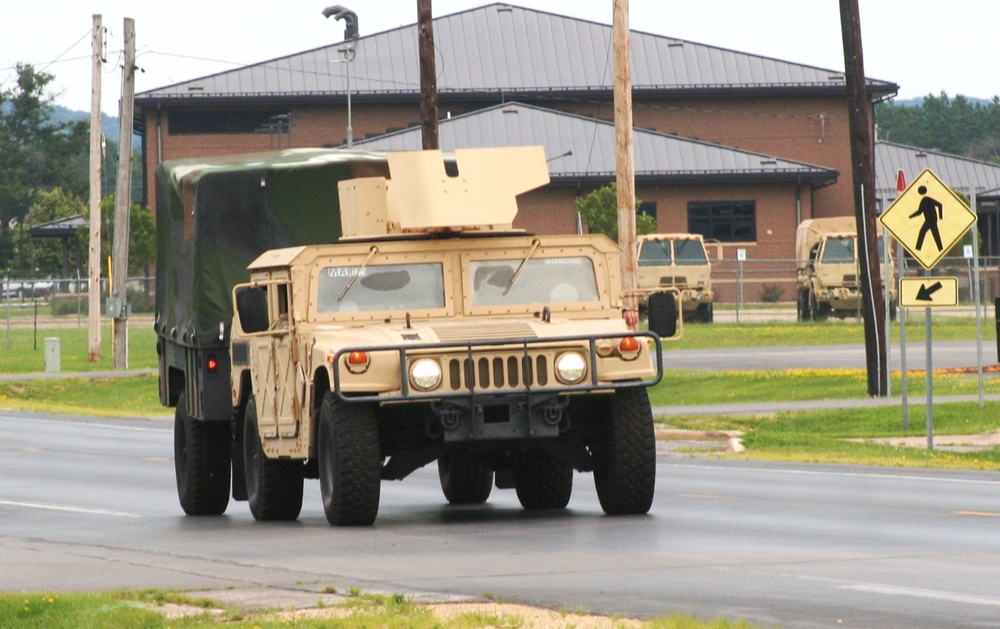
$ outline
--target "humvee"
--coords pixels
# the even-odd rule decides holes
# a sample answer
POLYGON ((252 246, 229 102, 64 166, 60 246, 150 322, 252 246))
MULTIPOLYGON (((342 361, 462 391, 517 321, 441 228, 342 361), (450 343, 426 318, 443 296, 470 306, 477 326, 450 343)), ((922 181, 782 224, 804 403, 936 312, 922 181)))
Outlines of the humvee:
POLYGON ((714 319, 713 306, 715 295, 712 288, 711 265, 701 234, 673 233, 669 234, 649 234, 638 237, 638 272, 637 283, 641 297, 671 288, 678 289, 685 321, 711 323, 714 319))
POLYGON ((230 496, 247 500, 255 520, 293 520, 301 513, 305 478, 318 478, 325 516, 331 525, 370 525, 377 518, 381 481, 398 480, 435 461, 444 498, 451 504, 483 504, 496 489, 513 489, 525 509, 563 509, 570 499, 575 471, 593 472, 600 504, 607 514, 643 514, 651 508, 655 479, 655 440, 647 387, 662 379, 661 337, 676 334, 676 295, 665 292, 652 300, 650 331, 631 331, 624 322, 618 247, 602 236, 534 236, 512 228, 517 195, 549 181, 541 147, 458 150, 447 160, 438 150, 386 154, 387 176, 344 178, 338 184, 342 234, 336 243, 299 245, 266 250, 248 265, 248 279, 232 287, 228 356, 231 417, 229 423, 198 421, 179 405, 175 428, 178 486, 182 507, 188 514, 218 514, 226 510, 230 496))

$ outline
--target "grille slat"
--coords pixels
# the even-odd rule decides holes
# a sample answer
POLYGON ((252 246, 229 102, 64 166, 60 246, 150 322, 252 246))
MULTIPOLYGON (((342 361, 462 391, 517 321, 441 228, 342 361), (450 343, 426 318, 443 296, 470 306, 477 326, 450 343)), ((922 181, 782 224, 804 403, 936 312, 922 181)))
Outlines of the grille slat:
POLYGON ((544 353, 530 358, 522 353, 503 353, 489 357, 481 356, 472 358, 455 356, 444 359, 448 387, 454 392, 472 389, 479 391, 507 391, 530 386, 546 386, 555 381, 555 375, 550 371, 553 358, 544 353))

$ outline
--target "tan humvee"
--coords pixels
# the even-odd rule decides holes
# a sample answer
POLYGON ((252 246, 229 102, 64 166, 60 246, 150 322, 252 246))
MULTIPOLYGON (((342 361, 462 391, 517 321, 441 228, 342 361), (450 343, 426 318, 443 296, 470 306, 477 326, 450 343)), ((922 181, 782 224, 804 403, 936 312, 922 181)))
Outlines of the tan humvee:
MULTIPOLYGON (((618 247, 602 236, 532 236, 512 229, 517 194, 548 182, 541 147, 455 151, 459 177, 448 177, 440 151, 388 154, 389 176, 341 181, 340 192, 344 236, 338 244, 293 247, 266 252, 250 265, 250 282, 235 286, 231 349, 233 406, 243 412, 242 435, 248 498, 256 519, 295 519, 301 507, 303 477, 319 477, 326 518, 334 525, 370 525, 377 515, 381 480, 399 479, 436 460, 442 489, 449 503, 485 503, 493 488, 514 488, 523 507, 531 509, 565 508, 571 496, 574 470, 593 471, 601 507, 609 514, 645 513, 651 507, 655 478, 655 446, 651 410, 645 389, 663 376, 658 334, 630 331, 623 320, 618 247)), ((655 298, 650 327, 670 335, 677 316, 672 295, 655 298)))
POLYGON ((711 276, 711 264, 705 248, 702 234, 669 233, 638 236, 638 268, 637 285, 641 296, 673 287, 679 291, 685 320, 711 323, 714 318, 713 308, 714 298, 711 276))

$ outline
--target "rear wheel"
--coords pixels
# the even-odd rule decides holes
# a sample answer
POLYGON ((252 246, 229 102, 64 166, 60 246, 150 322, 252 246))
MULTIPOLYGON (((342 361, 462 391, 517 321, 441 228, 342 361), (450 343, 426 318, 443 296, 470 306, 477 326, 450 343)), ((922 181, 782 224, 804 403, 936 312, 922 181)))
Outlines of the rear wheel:
POLYGON ((380 451, 376 408, 368 403, 345 403, 332 394, 327 393, 322 403, 318 432, 319 475, 324 511, 329 523, 336 526, 352 526, 371 525, 376 518, 379 505, 382 459, 380 451))
POLYGON ((608 400, 605 417, 600 418, 599 438, 593 445, 595 485, 600 503, 604 511, 610 515, 640 514, 647 513, 651 507, 655 485, 656 459, 656 448, 652 414, 646 389, 639 387, 619 389, 608 400))
POLYGON ((520 457, 514 469, 514 480, 516 492, 522 507, 529 510, 548 509, 564 509, 570 500, 573 483, 573 470, 571 466, 545 453, 534 452, 520 457))
POLYGON ((259 430, 255 400, 252 396, 248 402, 244 416, 243 443, 243 450, 248 502, 251 512, 257 521, 269 521, 296 520, 301 510, 303 495, 303 462, 294 460, 269 459, 263 451, 259 430))
POLYGON ((187 515, 219 515, 225 512, 229 501, 231 456, 230 451, 230 426, 228 422, 206 422, 195 419, 187 413, 186 392, 182 391, 177 402, 174 426, 174 454, 176 482, 180 505, 187 515))
POLYGON ((807 321, 811 320, 809 292, 800 290, 798 293, 797 308, 798 306, 798 321, 807 321))
POLYGON ((442 455, 438 460, 438 468, 441 487, 446 498, 450 504, 481 504, 487 501, 491 493, 493 485, 493 471, 474 460, 470 454, 465 452, 453 452, 442 455))

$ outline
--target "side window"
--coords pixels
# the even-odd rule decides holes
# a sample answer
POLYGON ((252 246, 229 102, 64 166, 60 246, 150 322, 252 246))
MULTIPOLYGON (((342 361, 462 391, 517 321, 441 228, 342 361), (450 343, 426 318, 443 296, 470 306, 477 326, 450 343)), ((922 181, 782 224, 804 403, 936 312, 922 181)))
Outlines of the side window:
POLYGON ((270 323, 270 329, 287 329, 289 324, 290 314, 289 285, 279 285, 272 287, 275 292, 276 304, 275 318, 270 323))
POLYGON ((253 333, 266 331, 268 327, 267 293, 265 287, 246 287, 236 290, 236 305, 240 326, 244 333, 253 333))

